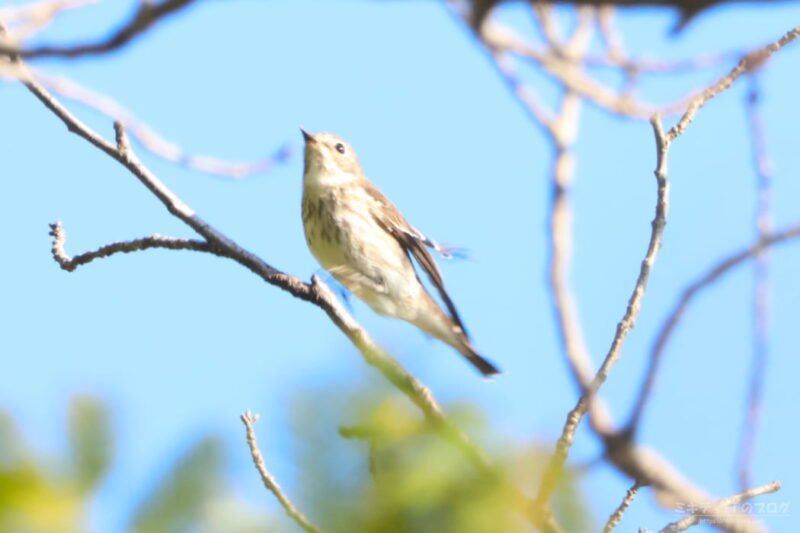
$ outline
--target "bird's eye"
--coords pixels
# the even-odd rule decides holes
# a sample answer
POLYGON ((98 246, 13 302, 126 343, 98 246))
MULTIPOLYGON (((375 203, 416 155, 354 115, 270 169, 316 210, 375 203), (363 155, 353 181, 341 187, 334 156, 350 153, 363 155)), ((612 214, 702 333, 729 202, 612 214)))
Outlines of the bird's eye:
POLYGON ((345 148, 343 144, 342 143, 338 143, 335 145, 335 149, 341 154, 344 154, 345 152, 345 148))

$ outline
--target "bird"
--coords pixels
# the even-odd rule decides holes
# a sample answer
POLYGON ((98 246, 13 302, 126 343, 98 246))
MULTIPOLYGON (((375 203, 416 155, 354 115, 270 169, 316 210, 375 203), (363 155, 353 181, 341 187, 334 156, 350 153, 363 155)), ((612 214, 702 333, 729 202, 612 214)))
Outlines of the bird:
POLYGON ((489 377, 500 372, 498 368, 475 350, 452 300, 445 289, 443 278, 428 248, 448 257, 448 250, 429 238, 408 223, 401 213, 379 189, 366 178, 355 151, 346 141, 330 133, 311 134, 301 128, 305 143, 302 206, 302 217, 306 241, 310 250, 321 266, 346 288, 380 315, 404 320, 454 348, 484 376, 489 377), (437 291, 447 311, 436 302, 420 280, 412 258, 425 273, 437 291))

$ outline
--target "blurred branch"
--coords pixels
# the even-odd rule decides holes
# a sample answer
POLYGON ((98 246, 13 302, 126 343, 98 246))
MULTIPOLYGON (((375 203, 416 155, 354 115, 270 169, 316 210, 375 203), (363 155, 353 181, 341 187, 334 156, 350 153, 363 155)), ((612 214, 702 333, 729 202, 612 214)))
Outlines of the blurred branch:
MULTIPOLYGON (((543 109, 530 91, 522 85, 507 63, 508 54, 492 47, 488 47, 494 58, 496 67, 507 82, 514 90, 518 100, 534 119, 542 125, 553 146, 554 160, 550 182, 552 194, 550 205, 548 242, 549 248, 550 294, 561 343, 571 369, 577 382, 581 383, 585 376, 591 375, 590 359, 584 343, 580 323, 568 279, 569 260, 571 239, 571 210, 569 202, 569 190, 574 174, 574 157, 573 148, 578 129, 581 105, 581 97, 574 91, 564 88, 560 109, 556 115, 543 109)), ((556 26, 550 9, 540 5, 536 12, 538 22, 552 49, 578 58, 586 52, 592 20, 588 13, 583 13, 567 41, 562 42, 560 32, 556 26)), ((550 507, 550 497, 563 473, 563 462, 555 458, 566 458, 566 448, 558 447, 542 478, 539 492, 534 500, 533 513, 541 518, 537 526, 544 531, 558 529, 550 507)), ((603 415, 599 411, 596 418, 598 424, 603 415)))
POLYGON ((479 37, 484 45, 494 54, 501 52, 514 54, 532 61, 553 77, 568 90, 572 91, 606 109, 622 115, 642 118, 652 115, 657 109, 637 101, 628 94, 619 94, 585 73, 576 62, 535 48, 526 42, 511 29, 494 22, 487 22, 482 29, 479 37))
POLYGON ((176 250, 190 250, 208 252, 213 252, 206 241, 184 239, 155 235, 139 239, 118 242, 103 246, 97 250, 80 254, 71 258, 65 251, 65 245, 66 235, 59 221, 50 225, 50 234, 53 238, 52 249, 52 255, 63 270, 72 272, 79 266, 86 264, 96 259, 108 257, 117 253, 127 253, 154 248, 160 248, 176 250))
POLYGON ((267 469, 260 451, 257 444, 253 425, 258 419, 260 415, 254 415, 248 410, 239 417, 245 426, 247 443, 250 449, 254 464, 260 475, 264 485, 276 498, 289 516, 304 530, 309 533, 320 533, 321 530, 311 523, 300 510, 299 511, 283 492, 281 488, 275 479, 267 469))
MULTIPOLYGON (((193 170, 231 177, 242 177, 270 170, 274 165, 284 162, 292 153, 288 144, 281 147, 270 157, 251 162, 231 162, 207 156, 188 153, 179 146, 165 139, 110 97, 91 90, 65 77, 49 75, 40 70, 32 69, 38 80, 46 87, 68 98, 81 103, 107 116, 113 120, 123 122, 130 133, 146 148, 158 156, 193 170)), ((96 0, 62 0, 43 2, 11 8, 0 9, 0 28, 4 28, 0 35, 7 43, 16 42, 50 23, 60 11, 96 2, 96 0)), ((142 2, 136 15, 128 25, 135 25, 138 31, 143 31, 158 18, 181 6, 164 2, 157 6, 151 2, 142 2)), ((18 79, 22 74, 14 65, 0 62, 0 75, 18 79)), ((18 58, 22 50, 16 50, 18 58)), ((0 43, 1 52, 4 44, 0 43)))
MULTIPOLYGON (((578 6, 586 6, 603 7, 610 4, 627 7, 632 6, 666 6, 678 8, 680 15, 680 20, 675 29, 680 30, 695 16, 700 12, 716 5, 740 1, 742 0, 615 0, 611 1, 607 0, 563 0, 558 3, 571 4, 578 6)), ((508 0, 470 0, 468 12, 470 24, 475 28, 480 28, 493 9, 508 0)), ((552 3, 553 0, 529 0, 535 6, 552 3)), ((762 0, 758 3, 776 2, 785 0, 762 0)))
POLYGON ((86 5, 95 3, 99 0, 44 0, 44 1, 16 6, 0 8, 0 22, 7 28, 9 40, 20 41, 41 30, 48 26, 61 12, 86 5))
POLYGON ((138 2, 138 8, 129 21, 108 37, 97 42, 70 46, 44 45, 31 48, 19 47, 10 43, 0 43, 0 54, 12 57, 30 58, 51 57, 75 57, 107 53, 122 47, 166 17, 192 4, 196 0, 165 0, 158 2, 151 0, 138 2))
POLYGON ((730 506, 738 504, 760 495, 777 492, 781 487, 779 482, 775 481, 774 482, 758 487, 747 490, 741 493, 718 501, 706 506, 701 506, 692 510, 691 514, 679 521, 671 523, 661 530, 659 533, 678 533, 683 531, 706 520, 712 523, 716 516, 727 511, 730 506))
POLYGON ((577 26, 581 30, 573 33, 572 42, 562 42, 551 9, 545 5, 534 4, 536 19, 547 44, 545 49, 538 48, 526 41, 511 28, 490 20, 478 28, 472 25, 472 7, 478 7, 465 0, 445 0, 449 13, 460 22, 473 29, 475 36, 493 57, 495 65, 520 102, 524 104, 528 113, 533 112, 536 121, 546 123, 538 117, 545 115, 538 112, 540 105, 532 106, 527 103, 536 101, 535 93, 530 85, 524 85, 511 66, 511 58, 515 56, 531 61, 553 77, 563 86, 563 90, 573 92, 607 109, 628 116, 650 116, 655 110, 636 102, 628 95, 618 95, 611 89, 587 75, 581 68, 581 61, 585 54, 585 49, 578 53, 576 48, 585 47, 591 36, 591 25, 586 25, 587 18, 592 18, 592 11, 582 9, 577 26), (566 46, 572 47, 567 54, 566 46))
POLYGON ((689 305, 700 291, 712 284, 729 271, 746 260, 756 256, 768 247, 800 237, 800 223, 758 240, 750 247, 729 256, 718 263, 707 272, 688 285, 682 292, 676 304, 662 325, 650 354, 649 366, 634 408, 626 427, 628 432, 635 433, 641 420, 642 414, 653 388, 654 382, 663 353, 672 334, 689 305))
MULTIPOLYGON (((741 491, 752 485, 750 478, 750 469, 754 452, 759 419, 763 385, 768 356, 768 337, 769 259, 768 248, 758 252, 755 257, 753 308, 753 350, 746 412, 741 435, 738 463, 739 483, 741 491)), ((771 200, 772 171, 767 152, 765 132, 759 106, 760 98, 757 75, 750 76, 750 88, 746 100, 746 110, 750 131, 754 168, 756 176, 756 198, 755 223, 759 242, 767 239, 772 229, 771 200)))
POLYGON ((601 57, 587 56, 584 61, 586 67, 607 67, 619 69, 624 73, 625 80, 621 95, 628 95, 632 93, 642 74, 671 74, 708 68, 731 60, 743 54, 726 53, 692 57, 685 60, 670 61, 639 58, 635 59, 630 57, 624 49, 622 36, 615 26, 614 19, 616 9, 610 4, 599 6, 597 13, 597 29, 606 52, 601 57))
MULTIPOLYGON (((539 2, 532 2, 547 46, 542 49, 528 42, 512 29, 493 20, 487 20, 476 26, 471 24, 471 18, 481 1, 445 0, 451 13, 464 23, 472 27, 477 38, 494 57, 496 63, 503 62, 503 68, 498 67, 509 85, 517 95, 524 95, 524 100, 533 100, 531 88, 524 86, 517 76, 509 76, 509 53, 528 60, 553 77, 563 88, 574 92, 608 111, 633 118, 648 118, 658 112, 664 115, 673 115, 689 107, 691 113, 685 114, 678 128, 684 130, 698 109, 717 94, 727 88, 741 73, 756 69, 775 51, 796 38, 800 28, 796 28, 776 42, 745 55, 731 73, 699 94, 690 94, 665 105, 657 107, 638 101, 632 93, 639 74, 646 72, 658 72, 665 73, 710 67, 730 58, 732 53, 675 62, 666 62, 629 59, 625 54, 619 37, 614 28, 608 5, 597 13, 601 39, 606 45, 606 57, 592 57, 567 53, 563 43, 556 43, 558 32, 554 27, 549 8, 539 2), (621 91, 616 91, 585 72, 584 66, 611 66, 623 70, 627 80, 621 91)), ((604 2, 575 2, 579 4, 607 4, 604 2)))
POLYGON ((267 171, 277 164, 284 162, 292 154, 288 143, 278 149, 272 156, 252 162, 231 162, 207 156, 187 153, 183 148, 165 139, 146 124, 142 122, 128 110, 110 97, 87 88, 65 77, 48 75, 39 69, 31 69, 39 82, 44 86, 65 97, 85 105, 116 121, 122 122, 128 132, 140 142, 143 147, 162 158, 179 164, 190 169, 213 174, 232 177, 243 177, 267 171))
POLYGON ((673 511, 691 512, 701 508, 705 510, 707 522, 719 530, 731 533, 765 533, 763 526, 748 513, 735 509, 713 506, 714 500, 710 495, 695 485, 678 471, 669 461, 650 448, 633 443, 624 432, 611 435, 602 435, 606 448, 606 457, 618 470, 652 489, 655 499, 663 508, 673 511))
POLYGON ((627 490, 626 494, 619 506, 609 518, 603 529, 603 533, 610 533, 616 526, 620 522, 625 511, 632 502, 641 486, 641 482, 637 479, 631 488, 627 490))

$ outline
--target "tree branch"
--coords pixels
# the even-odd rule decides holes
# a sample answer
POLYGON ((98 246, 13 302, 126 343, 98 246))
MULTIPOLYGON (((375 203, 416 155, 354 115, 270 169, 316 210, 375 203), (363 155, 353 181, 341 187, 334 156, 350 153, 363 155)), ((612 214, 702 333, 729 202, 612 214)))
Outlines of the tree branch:
POLYGON ((774 233, 763 239, 757 241, 749 247, 725 258, 684 288, 675 305, 660 329, 650 353, 649 364, 637 401, 624 431, 635 433, 642 417, 643 411, 652 392, 659 365, 666 347, 671 336, 686 310, 697 294, 716 281, 726 273, 746 260, 754 257, 768 247, 800 237, 800 222, 779 232, 774 233))
POLYGON ((626 494, 619 506, 610 516, 603 529, 603 533, 611 533, 611 532, 621 520, 625 511, 632 502, 638 492, 639 488, 642 486, 640 481, 636 480, 631 488, 627 490, 626 494))
POLYGON ((8 32, 6 36, 9 40, 17 41, 22 40, 42 30, 50 24, 64 11, 84 6, 99 1, 97 0, 46 0, 38 2, 10 7, 0 8, 0 24, 7 26, 8 32))
POLYGON ((691 509, 691 514, 679 521, 671 523, 661 530, 659 533, 679 533, 705 520, 713 521, 720 513, 724 513, 731 505, 735 505, 760 495, 777 492, 781 487, 779 481, 777 481, 758 487, 747 490, 741 493, 718 501, 705 506, 699 506, 695 509, 691 509))
POLYGON ((772 54, 800 36, 800 25, 788 32, 782 37, 776 41, 746 54, 732 70, 726 75, 694 97, 680 120, 674 125, 666 135, 669 143, 683 133, 699 110, 710 100, 730 87, 735 80, 745 73, 754 71, 766 62, 772 54))
POLYGON ((254 464, 260 475, 265 488, 272 492, 286 512, 302 529, 309 533, 319 533, 322 531, 311 523, 300 510, 299 511, 283 492, 281 488, 275 479, 267 469, 260 451, 257 444, 253 425, 258 419, 260 415, 253 415, 249 410, 239 416, 246 428, 246 433, 247 443, 250 449, 254 464))
POLYGON ((0 54, 12 57, 30 58, 53 57, 61 57, 70 58, 107 53, 122 47, 166 17, 192 4, 196 0, 164 0, 159 3, 152 1, 140 1, 136 11, 129 21, 107 38, 94 43, 82 44, 70 46, 45 45, 26 49, 7 43, 0 43, 0 54))
POLYGON ((80 254, 71 258, 65 251, 66 235, 59 221, 50 225, 50 234, 53 238, 52 249, 52 255, 61 268, 70 272, 74 271, 77 267, 88 263, 96 259, 108 257, 117 253, 127 253, 155 248, 178 250, 190 250, 206 252, 212 252, 207 242, 197 240, 185 239, 155 235, 129 241, 122 241, 103 246, 97 250, 80 254))
POLYGON ((665 140, 660 118, 657 114, 651 121, 655 133, 657 149, 657 167, 655 173, 657 184, 657 199, 654 219, 651 224, 652 230, 646 253, 642 261, 639 274, 622 319, 617 326, 616 332, 606 357, 589 385, 582 383, 583 391, 575 407, 569 412, 555 451, 546 468, 544 477, 536 498, 537 504, 542 505, 549 500, 566 461, 569 449, 573 443, 575 434, 596 393, 606 380, 612 367, 620 357, 622 347, 629 331, 634 327, 652 267, 660 246, 665 225, 668 206, 668 194, 669 190, 666 171, 666 157, 669 143, 665 140))
MULTIPOLYGON (((753 301, 753 348, 747 403, 740 440, 738 463, 739 486, 742 491, 752 485, 750 478, 750 469, 754 453, 759 421, 763 386, 769 351, 768 347, 769 267, 769 255, 766 249, 759 252, 755 257, 753 301)), ((753 162, 756 180, 756 195, 755 224, 759 241, 767 238, 772 230, 771 191, 773 178, 766 145, 766 138, 760 110, 760 95, 757 75, 751 75, 750 80, 750 88, 745 103, 753 152, 753 162)))

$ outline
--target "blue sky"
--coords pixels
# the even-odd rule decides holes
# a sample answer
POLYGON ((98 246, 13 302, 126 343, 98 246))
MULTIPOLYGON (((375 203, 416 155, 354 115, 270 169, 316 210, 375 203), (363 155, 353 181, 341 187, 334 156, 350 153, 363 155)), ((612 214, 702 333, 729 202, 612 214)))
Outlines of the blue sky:
MULTIPOLYGON (((484 409, 497 436, 552 443, 577 396, 558 346, 546 285, 546 223, 551 155, 547 140, 515 102, 482 51, 438 2, 200 1, 116 54, 72 61, 42 60, 35 64, 111 96, 167 138, 190 151, 235 160, 258 160, 289 141, 296 155, 267 174, 237 181, 191 172, 154 157, 134 145, 144 162, 207 221, 275 267, 305 279, 319 270, 303 239, 299 209, 302 166, 300 128, 337 133, 355 146, 367 174, 418 227, 437 240, 470 249, 470 260, 440 262, 447 286, 479 349, 504 369, 493 383, 484 382, 448 346, 429 340, 406 324, 377 317, 363 304, 353 301, 355 317, 445 402, 470 401, 484 409)), ((249 408, 263 415, 257 427, 270 470, 291 489, 299 474, 288 453, 287 406, 302 389, 380 380, 320 310, 263 283, 231 261, 189 252, 151 251, 109 258, 66 274, 51 260, 47 223, 61 219, 67 234, 67 252, 75 254, 111 242, 153 234, 193 236, 114 161, 73 136, 20 85, 0 84, 0 148, 7 188, 0 198, 5 258, 0 265, 0 349, 6 363, 0 377, 0 406, 11 411, 43 453, 55 453, 64 445, 64 408, 73 394, 84 391, 104 397, 113 409, 119 444, 114 468, 93 509, 93 529, 115 533, 161 471, 196 437, 215 431, 225 438, 236 490, 261 505, 278 505, 262 493, 245 449, 238 414, 249 408)), ((673 144, 670 161, 672 193, 668 227, 639 319, 603 392, 617 419, 623 419, 637 390, 651 341, 682 287, 723 256, 753 241, 754 180, 743 105, 748 82, 744 79, 703 109, 687 133, 673 144)), ((752 265, 747 264, 701 295, 670 345, 641 437, 693 480, 719 497, 737 492, 734 469, 750 362, 752 265)), ((647 243, 655 196, 655 148, 649 124, 615 117, 588 104, 582 115, 574 190, 573 280, 588 345, 596 361, 606 352, 631 290, 647 243)), ((770 359, 754 473, 758 485, 780 478, 785 488, 762 501, 796 502, 800 477, 793 445, 796 400, 799 245, 787 244, 771 253, 770 359)), ((719 8, 699 18, 677 37, 669 34, 675 15, 667 10, 629 10, 618 16, 627 48, 639 56, 667 58, 750 48, 777 39, 797 22, 800 8, 789 3, 766 8, 719 8)), ((796 43, 778 53, 760 76, 768 146, 775 169, 774 218, 777 228, 798 220, 796 71, 800 53, 796 43)), ((66 15, 41 40, 67 42, 102 33, 126 16, 134 2, 108 1, 66 15)), ((617 505, 630 482, 601 465, 583 485, 597 517, 603 518, 617 505)), ((662 102, 716 78, 728 65, 696 75, 646 78, 641 90, 649 100, 662 102)), ((623 526, 657 528, 676 518, 644 496, 632 506, 623 526)), ((581 431, 573 452, 574 461, 593 461, 600 450, 588 432, 581 431)), ((111 137, 111 122, 94 112, 69 104, 91 126, 111 137)), ((772 531, 792 531, 793 512, 767 521, 772 531)), ((501 19, 526 31, 525 14, 512 6, 501 19)), ((550 80, 528 73, 547 101, 555 94, 550 80)))

